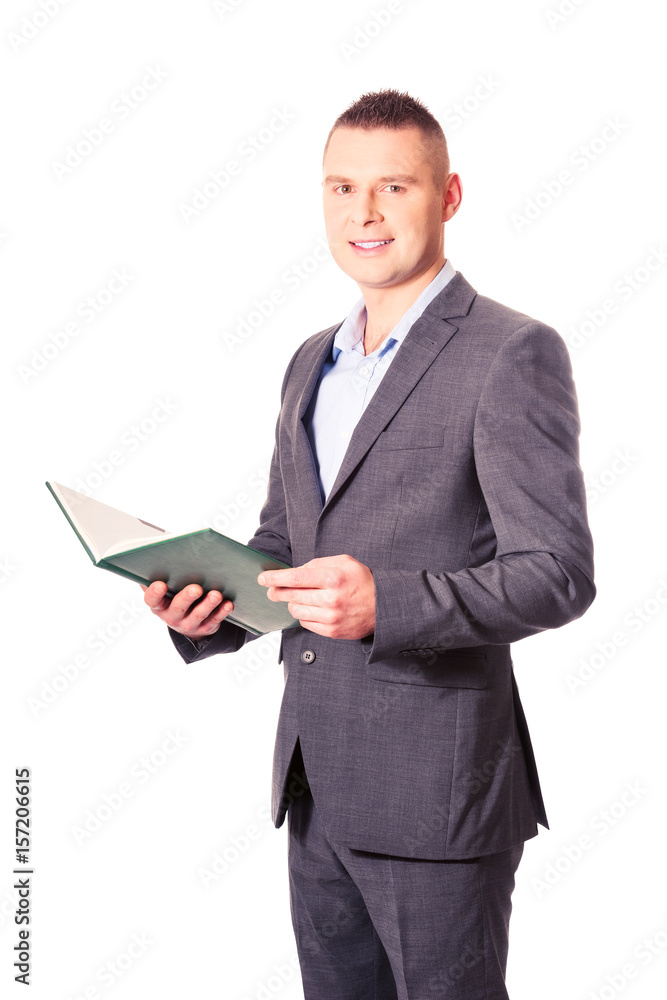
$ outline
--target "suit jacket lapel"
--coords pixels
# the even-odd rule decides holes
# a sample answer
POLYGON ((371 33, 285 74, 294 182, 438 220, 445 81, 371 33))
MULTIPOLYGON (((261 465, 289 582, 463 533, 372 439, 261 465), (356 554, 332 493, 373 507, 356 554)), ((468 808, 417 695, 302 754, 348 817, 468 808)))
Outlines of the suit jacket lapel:
POLYGON ((300 491, 300 503, 306 507, 310 506, 319 512, 322 508, 322 499, 315 459, 303 419, 318 380, 323 365, 330 353, 334 337, 342 323, 338 323, 316 336, 309 362, 308 373, 293 413, 294 462, 300 491))
POLYGON ((339 324, 322 333, 315 347, 311 365, 295 416, 296 423, 295 438, 298 444, 296 459, 304 498, 315 499, 321 514, 326 511, 366 453, 394 415, 422 376, 458 329, 449 319, 466 316, 477 292, 458 271, 455 276, 434 299, 410 328, 376 391, 361 417, 351 437, 345 456, 326 502, 322 505, 315 463, 303 418, 318 379, 322 365, 328 356, 339 324))

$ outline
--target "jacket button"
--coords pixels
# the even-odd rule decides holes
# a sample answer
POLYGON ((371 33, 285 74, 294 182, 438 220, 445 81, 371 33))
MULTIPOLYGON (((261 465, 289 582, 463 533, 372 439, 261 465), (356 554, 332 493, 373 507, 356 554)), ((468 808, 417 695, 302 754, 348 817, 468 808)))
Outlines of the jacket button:
POLYGON ((315 660, 316 656, 315 652, 311 649, 305 649, 301 654, 301 660, 306 663, 311 663, 315 660))

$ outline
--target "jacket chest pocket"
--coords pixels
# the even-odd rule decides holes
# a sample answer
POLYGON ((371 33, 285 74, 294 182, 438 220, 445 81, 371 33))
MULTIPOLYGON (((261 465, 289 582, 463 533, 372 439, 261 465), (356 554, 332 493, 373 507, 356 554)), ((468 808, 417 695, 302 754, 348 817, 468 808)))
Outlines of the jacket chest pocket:
POLYGON ((379 435, 373 446, 373 450, 397 450, 434 448, 443 447, 445 431, 444 426, 431 426, 420 427, 389 427, 379 435))

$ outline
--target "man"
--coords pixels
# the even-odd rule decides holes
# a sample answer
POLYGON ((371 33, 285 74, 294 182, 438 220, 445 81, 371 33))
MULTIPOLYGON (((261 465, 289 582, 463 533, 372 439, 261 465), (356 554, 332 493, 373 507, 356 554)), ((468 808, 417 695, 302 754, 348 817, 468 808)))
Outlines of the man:
MULTIPOLYGON (((285 373, 267 496, 251 545, 296 568, 261 573, 270 600, 284 601, 301 626, 283 631, 279 661, 284 661, 285 682, 274 755, 272 814, 277 827, 288 812, 291 909, 306 1000, 506 999, 505 977, 511 896, 524 842, 547 825, 532 749, 513 673, 509 643, 580 617, 595 597, 592 551, 578 451, 579 411, 566 347, 554 329, 478 294, 444 256, 444 227, 461 203, 461 179, 451 171, 442 128, 421 103, 392 89, 364 95, 335 121, 325 148, 323 194, 328 241, 337 264, 358 283, 363 296, 344 321, 307 339, 294 354, 285 373)), ((191 585, 169 600, 162 582, 146 589, 145 601, 166 624, 185 662, 237 649, 255 636, 224 620, 232 606, 221 594, 191 585)))

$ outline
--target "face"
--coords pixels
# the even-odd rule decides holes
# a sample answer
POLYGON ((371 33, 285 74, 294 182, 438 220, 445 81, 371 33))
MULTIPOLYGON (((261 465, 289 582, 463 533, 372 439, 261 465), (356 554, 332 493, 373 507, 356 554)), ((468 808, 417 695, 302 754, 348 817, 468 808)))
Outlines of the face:
POLYGON ((452 173, 437 188, 429 159, 429 151, 418 128, 391 129, 381 128, 369 129, 340 127, 332 133, 324 159, 323 204, 328 242, 336 264, 363 288, 384 288, 408 283, 417 279, 438 261, 444 260, 444 223, 457 210, 460 199, 460 179, 452 173))

